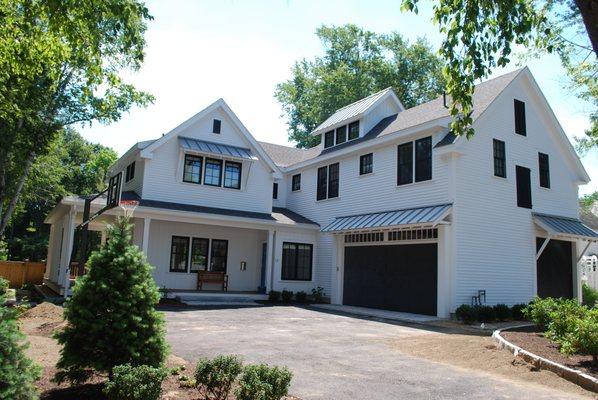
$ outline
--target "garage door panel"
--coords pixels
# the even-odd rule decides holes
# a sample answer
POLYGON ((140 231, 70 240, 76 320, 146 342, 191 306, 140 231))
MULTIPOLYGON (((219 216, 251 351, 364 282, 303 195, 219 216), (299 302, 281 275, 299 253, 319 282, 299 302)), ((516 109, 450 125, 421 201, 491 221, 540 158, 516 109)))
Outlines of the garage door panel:
POLYGON ((343 299, 344 304, 432 315, 436 315, 437 283, 437 244, 414 244, 407 245, 358 246, 345 248, 345 265, 343 299))

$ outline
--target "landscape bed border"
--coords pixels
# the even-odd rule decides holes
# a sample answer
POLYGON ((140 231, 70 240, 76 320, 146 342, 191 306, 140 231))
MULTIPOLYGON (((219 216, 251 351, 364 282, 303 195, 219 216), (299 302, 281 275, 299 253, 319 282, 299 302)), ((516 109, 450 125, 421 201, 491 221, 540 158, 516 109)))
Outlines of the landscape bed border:
POLYGON ((567 367, 563 365, 539 356, 513 344, 500 335, 501 332, 524 327, 529 326, 529 324, 525 324, 502 329, 498 329, 493 332, 492 337, 498 344, 499 349, 508 349, 515 357, 519 357, 532 364, 538 368, 548 370, 553 372, 565 379, 582 387, 587 390, 598 393, 598 379, 593 377, 578 370, 567 367))

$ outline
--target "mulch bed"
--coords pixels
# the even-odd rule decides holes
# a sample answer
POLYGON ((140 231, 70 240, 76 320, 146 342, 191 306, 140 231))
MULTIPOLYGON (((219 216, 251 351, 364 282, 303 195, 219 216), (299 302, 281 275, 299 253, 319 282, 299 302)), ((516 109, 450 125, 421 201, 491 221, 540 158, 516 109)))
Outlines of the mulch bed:
POLYGON ((545 337, 543 332, 533 325, 529 327, 523 327, 501 332, 501 334, 506 340, 523 349, 539 356, 566 366, 573 369, 579 370, 594 377, 598 378, 598 366, 593 364, 592 356, 582 355, 575 355, 567 356, 559 351, 559 347, 556 343, 545 337))

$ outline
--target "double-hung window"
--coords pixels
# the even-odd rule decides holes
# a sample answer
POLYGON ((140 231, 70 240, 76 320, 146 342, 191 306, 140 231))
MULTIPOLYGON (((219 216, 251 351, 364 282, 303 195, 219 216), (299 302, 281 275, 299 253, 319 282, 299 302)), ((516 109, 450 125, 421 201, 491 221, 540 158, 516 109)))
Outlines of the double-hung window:
POLYGON ((281 276, 282 280, 289 280, 310 281, 312 278, 312 266, 313 246, 310 244, 299 243, 283 242, 282 261, 281 276))
POLYGON ((189 237, 173 236, 171 244, 170 263, 170 272, 187 272, 188 265, 189 245, 189 237))
POLYGON ((292 191, 299 191, 301 188, 301 174, 297 174, 292 176, 292 191))
POLYGON ((334 198, 338 197, 339 193, 339 163, 335 163, 330 165, 329 166, 328 191, 328 198, 334 198))
POLYGON ((202 165, 203 157, 191 155, 186 153, 185 157, 184 166, 183 182, 195 183, 199 184, 201 183, 202 169, 202 165))
POLYGON ((125 182, 128 182, 134 179, 135 171, 135 162, 133 162, 129 164, 126 169, 125 182))
POLYGON ((242 164, 237 162, 227 161, 225 163, 224 183, 224 187, 226 188, 241 189, 241 180, 242 164))
POLYGON ((204 271, 207 269, 208 258, 209 244, 209 239, 199 238, 192 238, 191 255, 190 270, 191 272, 204 271))
POLYGON ((368 174, 373 172, 373 153, 371 153, 360 156, 360 172, 359 170, 360 175, 363 175, 368 174))
POLYGON ((494 175, 498 177, 506 178, 506 157, 505 142, 497 139, 493 139, 493 148, 494 170, 494 175))
POLYGON ((415 182, 419 182, 433 179, 432 178, 432 137, 427 137, 415 141, 415 182))
POLYGON ((345 125, 342 126, 336 129, 336 145, 346 142, 347 138, 347 126, 345 125))
POLYGON ((542 153, 538 153, 539 167, 539 172, 540 186, 544 188, 550 188, 550 179, 549 162, 549 158, 548 154, 542 153))
POLYGON ((212 186, 221 186, 222 174, 222 161, 214 159, 206 158, 205 163, 205 167, 204 184, 212 186))
POLYGON ((335 133, 333 129, 332 131, 329 131, 324 134, 324 147, 327 148, 334 146, 335 137, 335 133))
POLYGON ((329 167, 326 166, 318 168, 317 173, 317 200, 322 200, 327 198, 327 184, 328 172, 328 168, 329 167))
POLYGON ((413 182, 413 142, 407 142, 409 143, 402 144, 398 146, 398 160, 397 185, 401 185, 408 184, 413 182))
POLYGON ((350 123, 348 129, 349 130, 348 137, 349 140, 353 140, 358 138, 359 136, 359 121, 355 121, 355 122, 350 123))
POLYGON ((213 239, 211 246, 211 253, 210 270, 220 272, 226 272, 227 266, 227 260, 228 240, 223 240, 213 239))

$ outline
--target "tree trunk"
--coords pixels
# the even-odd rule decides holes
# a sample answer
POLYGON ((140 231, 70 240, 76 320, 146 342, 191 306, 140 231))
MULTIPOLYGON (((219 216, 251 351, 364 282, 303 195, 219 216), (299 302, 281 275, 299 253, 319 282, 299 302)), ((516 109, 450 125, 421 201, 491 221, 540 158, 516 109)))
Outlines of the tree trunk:
POLYGON ((22 173, 20 177, 14 192, 11 197, 6 209, 1 217, 0 224, 0 238, 2 238, 7 225, 15 209, 22 190, 24 185, 32 166, 35 159, 36 154, 32 150, 28 156, 22 173))
POLYGON ((581 14, 583 21, 594 51, 594 53, 598 55, 598 0, 574 0, 581 14))

